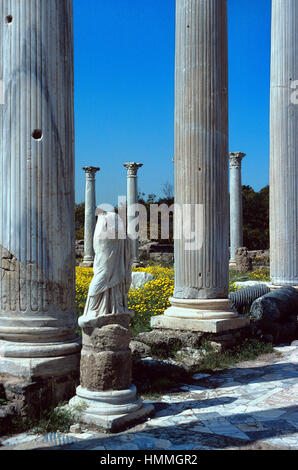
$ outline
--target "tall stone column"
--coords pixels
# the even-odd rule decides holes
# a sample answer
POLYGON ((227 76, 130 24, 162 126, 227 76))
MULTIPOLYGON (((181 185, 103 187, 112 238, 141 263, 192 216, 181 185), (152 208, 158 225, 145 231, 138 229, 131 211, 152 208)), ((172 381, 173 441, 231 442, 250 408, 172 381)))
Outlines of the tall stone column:
POLYGON ((290 285, 298 287, 298 106, 295 100, 295 89, 297 89, 298 71, 298 0, 272 0, 272 46, 271 69, 271 111, 270 134, 270 242, 271 278, 273 285, 281 286, 290 285))
POLYGON ((242 179, 241 175, 242 165, 242 160, 246 155, 240 152, 230 153, 230 243, 231 245, 230 268, 236 265, 235 255, 238 248, 242 247, 243 243, 243 217, 242 194, 242 179))
POLYGON ((94 262, 94 257, 93 240, 94 232, 96 224, 96 217, 95 213, 96 209, 95 177, 96 174, 101 168, 89 166, 91 167, 84 167, 83 169, 86 174, 85 204, 85 218, 84 241, 84 260, 81 264, 82 267, 92 267, 94 262))
POLYGON ((47 393, 58 395, 52 399, 62 401, 73 392, 73 382, 79 371, 79 345, 76 339, 75 291, 74 200, 74 118, 73 95, 73 11, 72 0, 2 0, 0 72, 5 86, 5 104, 0 107, 0 126, 1 130, 0 149, 0 363, 0 374, 7 374, 35 380, 39 378, 45 379, 47 393), (58 376, 60 386, 54 388, 53 383, 58 376))
POLYGON ((129 162, 122 165, 127 169, 127 231, 128 235, 132 237, 133 243, 133 266, 136 267, 140 265, 139 252, 139 238, 135 236, 135 232, 132 230, 131 221, 137 217, 137 213, 135 211, 136 204, 138 204, 138 170, 144 165, 140 163, 129 162))
POLYGON ((152 318, 152 327, 176 328, 215 332, 242 326, 244 321, 233 312, 228 298, 229 282, 229 249, 228 164, 229 155, 228 146, 228 54, 227 31, 227 0, 176 0, 176 80, 175 103, 175 204, 180 207, 182 216, 175 210, 175 285, 174 297, 170 301, 172 305, 163 316, 152 318), (190 229, 186 228, 189 219, 192 231, 202 239, 195 249, 187 249, 187 240, 190 229), (195 227, 194 217, 189 217, 183 208, 184 204, 193 210, 193 214, 201 214, 199 227, 195 227))

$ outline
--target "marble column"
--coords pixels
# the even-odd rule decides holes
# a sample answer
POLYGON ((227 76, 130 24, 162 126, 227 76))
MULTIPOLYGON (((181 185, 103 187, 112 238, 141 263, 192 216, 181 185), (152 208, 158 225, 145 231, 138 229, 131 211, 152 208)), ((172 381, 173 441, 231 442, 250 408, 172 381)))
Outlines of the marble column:
MULTIPOLYGON (((228 142, 228 53, 227 30, 227 0, 176 0, 176 79, 175 102, 175 204, 181 208, 181 217, 175 208, 175 286, 174 297, 170 299, 171 306, 163 316, 152 318, 152 327, 216 332, 243 326, 243 320, 233 312, 228 298, 229 284, 229 216, 228 161, 229 157, 228 142), (185 229, 187 222, 187 216, 182 210, 184 205, 188 205, 196 213, 201 212, 201 218, 197 233, 202 239, 202 243, 195 249, 187 249, 187 233, 185 229)), ((194 230, 193 218, 191 224, 194 230)))
POLYGON ((271 277, 272 284, 278 286, 292 285, 298 288, 298 107, 295 98, 298 76, 298 0, 272 0, 272 41, 271 74, 270 151, 270 243, 271 277))
POLYGON ((2 6, 0 70, 5 89, 4 105, 0 107, 0 264, 0 374, 9 374, 35 380, 39 378, 48 379, 48 392, 59 394, 59 402, 74 392, 69 383, 78 375, 80 346, 76 337, 77 320, 75 313, 74 175, 74 116, 73 93, 73 9, 72 0, 2 0, 2 6), (58 388, 52 384, 56 377, 60 384, 58 388))
POLYGON ((236 266, 236 262, 235 257, 237 249, 243 246, 243 218, 242 195, 242 179, 241 175, 242 165, 242 160, 246 155, 240 152, 230 153, 230 243, 231 247, 230 262, 230 267, 236 266))
POLYGON ((96 222, 96 213, 95 215, 96 207, 95 177, 96 174, 101 168, 89 166, 91 167, 84 167, 83 169, 86 174, 85 206, 85 218, 84 241, 84 259, 82 264, 81 262, 81 267, 93 267, 94 259, 93 239, 96 222))
POLYGON ((138 170, 144 165, 140 163, 129 162, 122 165, 127 169, 127 231, 128 235, 132 237, 133 243, 133 267, 137 267, 140 266, 139 251, 139 238, 135 237, 135 233, 132 229, 131 222, 136 218, 138 214, 135 210, 136 204, 138 204, 138 170))

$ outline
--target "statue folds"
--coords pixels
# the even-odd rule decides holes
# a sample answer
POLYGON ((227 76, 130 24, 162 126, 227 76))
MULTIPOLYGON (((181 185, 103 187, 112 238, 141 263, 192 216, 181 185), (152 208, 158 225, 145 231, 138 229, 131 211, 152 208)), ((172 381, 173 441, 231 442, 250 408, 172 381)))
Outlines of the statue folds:
POLYGON ((119 215, 111 212, 99 215, 94 234, 94 250, 95 254, 94 265, 94 276, 90 285, 86 304, 83 316, 79 320, 79 324, 82 328, 96 326, 96 318, 107 315, 115 315, 123 313, 133 315, 133 312, 129 311, 127 305, 127 297, 131 282, 132 248, 131 240, 127 238, 123 222, 119 215))

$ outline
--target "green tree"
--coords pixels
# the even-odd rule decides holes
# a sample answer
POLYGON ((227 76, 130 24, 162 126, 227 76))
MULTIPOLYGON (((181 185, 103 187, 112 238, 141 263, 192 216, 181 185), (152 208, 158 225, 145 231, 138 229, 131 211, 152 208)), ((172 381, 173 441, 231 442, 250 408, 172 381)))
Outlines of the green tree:
POLYGON ((251 250, 264 249, 269 249, 269 186, 264 187, 261 191, 256 192, 249 186, 243 186, 242 190, 243 200, 243 245, 251 250))
POLYGON ((76 240, 79 240, 84 239, 84 232, 85 212, 85 203, 80 203, 82 204, 76 204, 75 209, 75 236, 76 240))

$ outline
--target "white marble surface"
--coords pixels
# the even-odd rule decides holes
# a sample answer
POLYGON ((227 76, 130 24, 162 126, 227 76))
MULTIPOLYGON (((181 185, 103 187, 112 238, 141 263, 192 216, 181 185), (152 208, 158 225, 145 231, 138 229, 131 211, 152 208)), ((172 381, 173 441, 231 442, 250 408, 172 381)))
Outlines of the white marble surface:
MULTIPOLYGON (((2 136, 0 140, 0 258, 0 351, 6 356, 29 357, 27 346, 31 344, 31 350, 37 343, 38 357, 57 356, 54 343, 60 343, 64 354, 72 354, 74 349, 78 352, 79 346, 73 340, 77 322, 75 314, 75 263, 74 240, 74 120, 73 97, 73 6, 71 0, 37 2, 33 0, 3 0, 1 8, 4 13, 12 15, 12 22, 1 21, 0 31, 1 39, 0 69, 3 74, 5 93, 5 104, 0 107, 0 127, 2 136)), ((0 373, 3 362, 0 361, 0 373)))
POLYGON ((298 192, 297 188, 298 176, 298 106, 292 100, 292 96, 295 90, 293 86, 298 77, 298 56, 297 52, 298 36, 298 0, 272 0, 272 37, 271 60, 271 92, 270 135, 270 239, 271 281, 274 285, 298 285, 298 213, 297 209, 298 203, 298 192))

